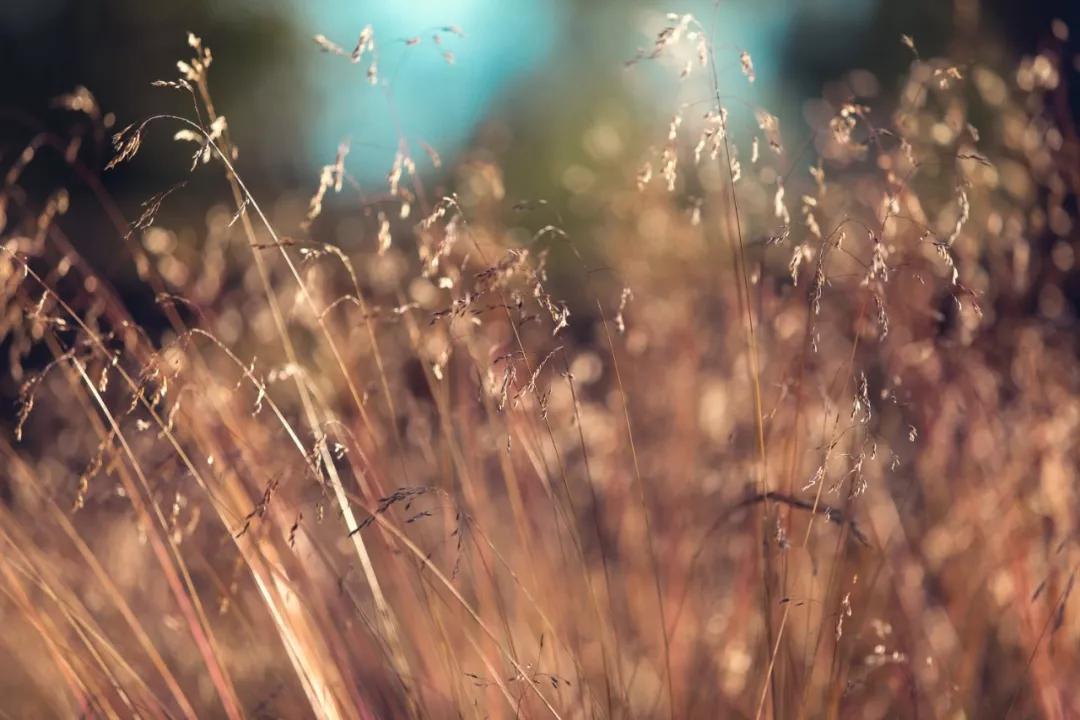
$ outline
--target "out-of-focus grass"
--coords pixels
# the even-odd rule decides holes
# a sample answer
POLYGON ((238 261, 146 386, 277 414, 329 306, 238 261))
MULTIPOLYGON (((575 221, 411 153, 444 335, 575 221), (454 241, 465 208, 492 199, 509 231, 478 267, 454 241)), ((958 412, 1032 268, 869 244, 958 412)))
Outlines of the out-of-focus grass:
MULTIPOLYGON (((0 339, 21 400, 0 447, 0 607, 7 672, 0 674, 0 703, 8 716, 293 717, 1069 717, 1080 713, 1074 612, 1078 399, 1075 288, 1077 145, 1056 104, 1067 60, 1049 49, 1010 69, 924 57, 905 35, 912 62, 898 98, 879 98, 872 78, 853 73, 845 93, 811 104, 803 128, 739 100, 740 85, 755 81, 751 56, 712 45, 692 16, 674 16, 630 66, 660 63, 685 98, 651 144, 626 156, 620 181, 569 183, 593 214, 594 236, 572 237, 545 198, 517 198, 486 155, 463 160, 451 195, 425 187, 418 167, 442 162, 405 137, 381 196, 361 194, 349 174, 347 143, 323 172, 309 206, 271 208, 250 194, 226 121, 210 96, 211 54, 196 37, 172 89, 193 101, 191 117, 158 116, 115 131, 114 165, 134 159, 153 128, 166 127, 194 161, 190 182, 227 182, 197 241, 155 224, 157 210, 185 191, 179 184, 134 211, 115 207, 71 140, 43 135, 3 167, 0 339), (64 222, 67 192, 31 193, 19 181, 42 155, 61 157, 93 191, 116 236, 82 237, 64 222), (154 298, 164 328, 143 328, 81 250, 94 242, 124 251, 154 298)), ((59 99, 103 136, 108 120, 88 90, 59 99)), ((365 29, 355 50, 318 40, 337 60, 370 63, 380 39, 365 29)))

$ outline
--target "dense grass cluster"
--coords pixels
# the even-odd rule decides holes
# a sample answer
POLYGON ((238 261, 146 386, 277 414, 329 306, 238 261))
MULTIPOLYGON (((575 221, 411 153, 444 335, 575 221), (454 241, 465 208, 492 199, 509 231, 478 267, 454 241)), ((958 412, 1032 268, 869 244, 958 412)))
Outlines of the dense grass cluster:
MULTIPOLYGON (((154 220, 185 185, 151 196, 140 210, 115 206, 75 140, 41 134, 19 155, 5 155, 0 203, 0 348, 20 398, 0 447, 0 617, 4 622, 0 704, 7 717, 784 717, 1070 717, 1080 715, 1080 624, 1070 606, 1077 561, 1080 382, 1076 360, 1077 141, 1052 110, 1069 62, 1049 49, 1009 70, 924 56, 906 35, 911 61, 897 97, 883 97, 875 77, 854 71, 808 107, 806 127, 739 99, 756 72, 749 53, 715 47, 693 16, 672 16, 625 72, 665 72, 681 89, 668 126, 655 128, 648 148, 619 150, 620 182, 577 184, 595 233, 574 237, 548 198, 519 198, 486 154, 463 159, 448 189, 424 187, 426 169, 443 163, 435 151, 405 136, 381 194, 364 194, 350 175, 347 142, 324 170, 309 203, 268 205, 245 186, 243 160, 210 93, 212 54, 195 35, 179 78, 159 83, 191 101, 189 116, 160 115, 118 129, 85 88, 58 100, 86 118, 86 138, 115 136, 112 166, 137 160, 141 146, 175 134, 177 152, 193 152, 190 183, 221 183, 226 194, 185 237, 154 220), (24 190, 20 179, 43 154, 62 158, 91 190, 116 233, 92 238, 65 223, 66 189, 24 190), (159 328, 142 327, 81 249, 94 242, 122 252, 155 299, 159 328)), ((319 35, 326 62, 354 62, 376 84, 378 36, 366 27, 352 52, 319 35)))

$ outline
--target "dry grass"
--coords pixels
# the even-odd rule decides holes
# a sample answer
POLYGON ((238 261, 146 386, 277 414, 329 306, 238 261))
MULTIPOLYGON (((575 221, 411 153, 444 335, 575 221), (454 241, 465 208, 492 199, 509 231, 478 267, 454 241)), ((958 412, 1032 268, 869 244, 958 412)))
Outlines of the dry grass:
MULTIPOLYGON (((499 167, 471 160, 454 172, 459 193, 433 199, 417 167, 442 163, 435 151, 403 137, 382 196, 364 197, 349 172, 347 143, 324 170, 308 206, 272 214, 248 189, 228 125, 210 98, 211 53, 194 35, 179 78, 160 84, 191 99, 191 115, 150 117, 116 133, 114 167, 169 132, 192 153, 192 173, 226 178, 229 201, 210 210, 199 242, 183 244, 154 217, 183 186, 152 196, 129 224, 68 140, 42 135, 3 169, 0 338, 21 397, 11 431, 0 440, 0 615, 4 623, 0 701, 6 716, 197 717, 1080 717, 1080 626, 1069 604, 1076 574, 1080 393, 1076 356, 1077 139, 1054 113, 1062 59, 1049 50, 1010 71, 922 56, 910 36, 911 64, 897 99, 878 98, 863 74, 812 106, 801 129, 737 98, 756 70, 745 50, 714 47, 694 17, 672 15, 651 46, 627 64, 655 63, 681 85, 680 103, 652 148, 624 158, 621 183, 590 189, 596 236, 572 237, 546 201, 507 199, 499 167), (78 248, 94 241, 65 226, 66 191, 39 196, 21 188, 23 172, 43 153, 60 155, 90 188, 156 303, 165 330, 143 329, 78 248), (321 220, 331 211, 364 231, 339 242, 321 220)), ((352 52, 319 35, 327 62, 355 62, 377 84, 380 40, 368 26, 352 52)), ((83 88, 59 101, 103 135, 109 118, 83 88)), ((411 39, 408 52, 432 52, 432 41, 411 39)))

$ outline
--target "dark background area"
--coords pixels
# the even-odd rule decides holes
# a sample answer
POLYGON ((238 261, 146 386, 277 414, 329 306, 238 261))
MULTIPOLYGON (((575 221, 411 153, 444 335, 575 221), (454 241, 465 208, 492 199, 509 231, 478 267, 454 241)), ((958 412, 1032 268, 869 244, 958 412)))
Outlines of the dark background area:
MULTIPOLYGON (((0 11, 0 163, 6 165, 30 135, 44 128, 63 136, 81 130, 81 119, 51 107, 51 100, 81 84, 92 91, 104 110, 115 112, 120 124, 157 112, 186 110, 182 97, 149 86, 151 80, 175 76, 175 61, 187 55, 183 32, 193 30, 215 51, 214 90, 244 151, 244 171, 266 190, 278 191, 311 181, 311 171, 326 160, 305 157, 300 140, 306 117, 318 109, 303 105, 309 91, 304 64, 317 51, 285 2, 145 2, 130 0, 9 0, 0 11)), ((915 32, 921 54, 975 55, 1008 64, 1051 43, 1050 22, 1059 17, 1071 26, 1070 50, 1075 48, 1080 16, 1077 3, 1066 0, 1033 1, 989 0, 889 2, 874 2, 866 26, 855 34, 836 29, 839 19, 835 12, 822 12, 815 2, 790 3, 793 21, 777 56, 784 91, 800 99, 819 95, 823 84, 852 68, 867 68, 886 84, 906 62, 908 51, 897 42, 898 32, 915 32), (966 4, 973 8, 978 25, 966 29, 961 19, 966 4)), ((514 113, 514 108, 542 106, 557 114, 568 114, 568 107, 591 101, 592 79, 604 77, 603 46, 625 41, 615 35, 635 32, 625 20, 652 3, 599 3, 567 0, 559 21, 560 33, 551 68, 528 85, 506 91, 495 113, 512 121, 529 113, 514 113), (552 107, 545 89, 558 94, 559 103, 552 107)), ((163 162, 140 166, 138 173, 114 172, 106 178, 110 190, 121 195, 142 190, 150 179, 171 182, 182 167, 163 162)), ((556 143, 561 126, 545 122, 549 138, 533 127, 512 128, 516 135, 528 134, 531 149, 556 143)), ((1080 100, 1073 73, 1062 73, 1074 111, 1080 100)), ((654 6, 658 10, 682 11, 681 7, 654 6)), ((697 11, 707 19, 709 2, 697 11)), ((453 3, 448 3, 446 15, 453 16, 453 3)))

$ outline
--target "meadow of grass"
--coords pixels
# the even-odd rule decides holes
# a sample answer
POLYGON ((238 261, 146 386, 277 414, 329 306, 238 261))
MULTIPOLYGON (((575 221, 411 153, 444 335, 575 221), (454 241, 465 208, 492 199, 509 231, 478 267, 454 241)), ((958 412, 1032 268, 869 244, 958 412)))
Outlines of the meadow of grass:
MULTIPOLYGON (((917 39, 898 35, 910 58, 897 94, 887 98, 869 73, 853 72, 808 106, 805 121, 782 119, 739 98, 755 77, 754 59, 738 48, 715 47, 693 16, 671 15, 625 72, 661 72, 687 92, 644 147, 619 150, 617 181, 581 183, 575 194, 591 211, 589 235, 575 236, 547 198, 519 197, 489 154, 477 153, 446 169, 436 152, 405 136, 380 193, 365 192, 349 173, 349 144, 344 142, 300 204, 274 204, 250 192, 226 119, 229 98, 212 97, 212 53, 192 34, 178 76, 158 83, 184 98, 190 112, 118 123, 83 87, 57 100, 88 127, 77 139, 41 134, 0 165, 0 351, 19 400, 0 439, 0 717, 563 718, 1080 717, 1080 623, 1071 598, 1077 567, 1080 401, 1075 254, 1080 145, 1063 107, 1066 25, 1055 22, 1052 45, 1008 68, 920 55, 917 39), (99 178, 171 136, 192 170, 138 208, 118 206, 99 178), (21 180, 45 156, 63 161, 114 231, 90 238, 66 221, 68 189, 21 180), (186 232, 154 222, 193 183, 217 184, 222 197, 186 232), (153 307, 133 307, 90 260, 105 248, 135 271, 153 307), (81 143, 114 140, 108 168, 87 166, 81 143), (450 178, 445 188, 424 184, 433 169, 450 178)), ((355 49, 316 37, 327 62, 354 62, 377 84, 377 34, 365 28, 355 49)))

